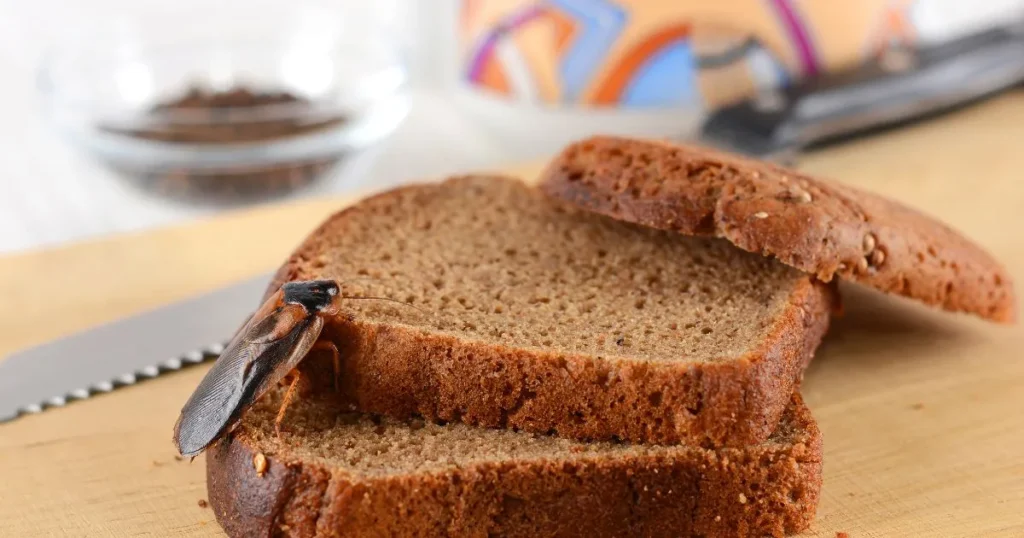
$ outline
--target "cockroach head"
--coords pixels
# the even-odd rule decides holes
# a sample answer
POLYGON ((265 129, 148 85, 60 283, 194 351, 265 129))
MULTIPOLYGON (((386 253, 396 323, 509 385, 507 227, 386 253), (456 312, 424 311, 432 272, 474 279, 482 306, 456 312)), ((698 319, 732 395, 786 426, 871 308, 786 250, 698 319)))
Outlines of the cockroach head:
POLYGON ((313 281, 298 281, 285 283, 282 287, 284 303, 300 304, 311 312, 320 311, 328 307, 339 293, 339 286, 334 280, 315 280, 313 281))

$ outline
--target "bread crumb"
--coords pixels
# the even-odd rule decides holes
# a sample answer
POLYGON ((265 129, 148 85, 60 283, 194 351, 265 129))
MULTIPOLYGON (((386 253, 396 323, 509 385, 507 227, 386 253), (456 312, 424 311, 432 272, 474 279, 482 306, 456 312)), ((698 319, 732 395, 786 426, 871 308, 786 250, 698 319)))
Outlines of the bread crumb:
POLYGON ((840 531, 836 533, 836 538, 849 538, 849 534, 846 532, 840 531))
POLYGON ((924 404, 919 402, 912 405, 911 406, 912 409, 915 410, 921 410, 924 408, 924 404))
POLYGON ((740 504, 746 504, 747 502, 747 497, 742 493, 740 493, 738 497, 739 499, 740 504))
POLYGON ((769 215, 768 213, 763 211, 759 211, 759 212, 753 214, 752 217, 758 219, 764 219, 768 217, 769 215))
POLYGON ((253 465, 256 472, 259 477, 262 477, 265 473, 268 466, 266 456, 262 453, 256 453, 253 458, 253 465))
POLYGON ((156 460, 153 460, 152 462, 152 466, 155 467, 160 467, 164 465, 165 464, 156 460))
POLYGON ((184 459, 183 457, 179 455, 175 455, 174 457, 175 461, 179 461, 178 462, 185 460, 184 459))
POLYGON ((204 499, 199 499, 197 503, 200 508, 207 508, 208 506, 208 502, 204 499))
POLYGON ((714 522, 720 522, 722 518, 721 517, 720 515, 716 515, 714 520, 716 521, 714 522))

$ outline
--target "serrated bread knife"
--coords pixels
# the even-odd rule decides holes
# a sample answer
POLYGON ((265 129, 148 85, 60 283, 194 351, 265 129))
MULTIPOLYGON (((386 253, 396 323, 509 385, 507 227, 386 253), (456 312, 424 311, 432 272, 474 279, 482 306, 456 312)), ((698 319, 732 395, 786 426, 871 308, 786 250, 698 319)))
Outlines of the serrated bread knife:
POLYGON ((49 407, 62 406, 70 401, 87 398, 94 394, 106 392, 216 357, 247 317, 257 308, 271 278, 271 274, 264 274, 196 297, 162 307, 15 353, 0 362, 0 423, 12 420, 24 414, 39 412, 49 407))

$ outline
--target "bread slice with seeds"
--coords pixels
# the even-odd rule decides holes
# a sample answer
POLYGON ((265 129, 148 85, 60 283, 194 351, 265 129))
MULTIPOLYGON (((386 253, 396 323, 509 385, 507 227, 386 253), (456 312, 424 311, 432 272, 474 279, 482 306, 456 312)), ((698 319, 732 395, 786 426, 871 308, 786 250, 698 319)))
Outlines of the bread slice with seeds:
POLYGON ((571 144, 551 163, 541 178, 540 188, 550 196, 617 219, 685 234, 722 237, 743 250, 768 255, 828 282, 836 276, 952 311, 971 313, 993 321, 1008 323, 1016 320, 1016 301, 1012 280, 1000 263, 976 244, 938 220, 895 201, 839 183, 807 175, 771 164, 706 148, 639 139, 599 136, 571 144))
MULTIPOLYGON (((774 260, 746 253, 719 239, 689 237, 625 223, 555 202, 518 180, 498 177, 459 177, 440 183, 405 187, 372 197, 333 216, 306 239, 279 272, 268 294, 287 281, 329 278, 340 281, 345 295, 385 297, 411 306, 376 300, 348 300, 343 316, 327 321, 322 337, 335 342, 343 358, 340 398, 362 411, 402 418, 414 417, 559 435, 580 440, 622 440, 651 443, 688 443, 700 446, 744 446, 763 442, 774 431, 804 368, 821 339, 837 300, 834 289, 774 260)), ((329 356, 311 355, 302 367, 319 391, 333 390, 329 356)))
POLYGON ((706 538, 780 536, 805 529, 813 519, 821 487, 821 438, 817 427, 798 395, 794 396, 774 434, 764 442, 745 448, 704 449, 691 446, 644 446, 605 442, 587 443, 522 432, 384 419, 344 412, 333 399, 306 398, 293 404, 285 433, 277 439, 272 425, 280 397, 277 391, 251 409, 231 438, 220 441, 207 452, 207 479, 210 504, 228 536, 341 537, 558 536, 595 538, 629 536, 659 537, 702 536, 706 538))

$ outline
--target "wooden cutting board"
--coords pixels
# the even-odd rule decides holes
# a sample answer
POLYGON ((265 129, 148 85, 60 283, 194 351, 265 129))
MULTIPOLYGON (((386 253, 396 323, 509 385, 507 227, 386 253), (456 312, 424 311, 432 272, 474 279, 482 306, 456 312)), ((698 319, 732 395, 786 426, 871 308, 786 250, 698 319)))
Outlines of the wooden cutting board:
MULTIPOLYGON (((840 530, 852 536, 1024 536, 1024 325, 1000 327, 846 287, 847 317, 836 322, 806 378, 804 392, 825 436, 825 482, 818 518, 808 536, 834 537, 840 530)), ((0 534, 7 536, 223 536, 210 509, 205 507, 204 460, 178 461, 169 437, 178 411, 206 369, 199 367, 0 426, 0 534)), ((233 214, 187 226, 72 245, 65 248, 0 258, 0 355, 274 268, 322 218, 351 199, 309 201, 233 214)), ((806 156, 800 167, 886 194, 940 216, 985 246, 1006 263, 1020 285, 1024 280, 1024 97, 1018 93, 933 122, 806 156)), ((533 177, 538 165, 513 171, 533 177)))

